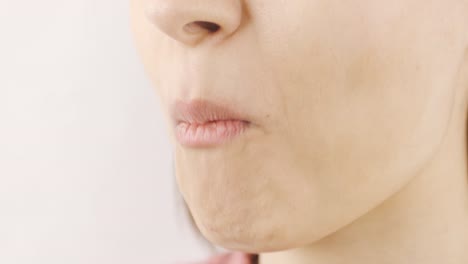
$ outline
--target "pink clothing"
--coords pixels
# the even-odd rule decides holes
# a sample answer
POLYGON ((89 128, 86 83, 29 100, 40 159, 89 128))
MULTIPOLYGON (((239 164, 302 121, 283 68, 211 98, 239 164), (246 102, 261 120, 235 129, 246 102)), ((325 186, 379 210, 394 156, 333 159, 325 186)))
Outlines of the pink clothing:
POLYGON ((227 253, 217 256, 212 257, 207 261, 199 264, 252 264, 252 256, 244 253, 235 252, 237 253, 227 253))
POLYGON ((252 260, 254 256, 244 253, 237 252, 234 252, 230 253, 226 253, 214 256, 206 260, 205 261, 192 263, 193 264, 254 264, 252 260))

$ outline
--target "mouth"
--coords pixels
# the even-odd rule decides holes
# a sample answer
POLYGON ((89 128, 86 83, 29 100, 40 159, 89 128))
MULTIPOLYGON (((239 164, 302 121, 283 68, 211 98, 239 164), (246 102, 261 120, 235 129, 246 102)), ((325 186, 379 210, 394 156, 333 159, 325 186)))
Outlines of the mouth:
POLYGON ((204 100, 193 100, 189 102, 177 101, 172 105, 171 113, 175 128, 175 137, 182 146, 199 148, 204 147, 212 147, 219 146, 226 143, 243 134, 251 126, 251 122, 247 119, 246 115, 231 107, 210 101, 204 100))

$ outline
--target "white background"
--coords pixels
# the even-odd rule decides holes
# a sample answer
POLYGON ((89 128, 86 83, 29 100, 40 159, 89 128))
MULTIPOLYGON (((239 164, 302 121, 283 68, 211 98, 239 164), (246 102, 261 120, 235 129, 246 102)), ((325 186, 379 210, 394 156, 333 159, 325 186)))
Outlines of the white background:
POLYGON ((137 56, 128 24, 128 0, 82 0, 74 1, 52 0, 0 0, 0 263, 5 264, 148 264, 170 263, 174 260, 198 260, 210 253, 193 235, 181 210, 172 173, 172 154, 157 99, 137 56))

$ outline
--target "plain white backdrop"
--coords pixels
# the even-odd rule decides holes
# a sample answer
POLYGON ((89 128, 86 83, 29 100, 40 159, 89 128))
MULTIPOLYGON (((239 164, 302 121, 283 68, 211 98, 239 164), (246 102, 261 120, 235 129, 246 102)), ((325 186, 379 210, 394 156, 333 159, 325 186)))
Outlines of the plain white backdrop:
POLYGON ((128 23, 128 0, 84 0, 74 1, 52 0, 0 0, 0 264, 163 264, 178 260, 197 260, 210 254, 193 235, 176 197, 172 168, 171 150, 156 96, 137 56, 128 23))

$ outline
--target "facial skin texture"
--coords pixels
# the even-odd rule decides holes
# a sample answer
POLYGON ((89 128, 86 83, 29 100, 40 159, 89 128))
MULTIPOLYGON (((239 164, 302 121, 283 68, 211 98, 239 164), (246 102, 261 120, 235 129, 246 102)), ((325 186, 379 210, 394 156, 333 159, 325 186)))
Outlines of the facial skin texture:
POLYGON ((176 99, 206 99, 228 103, 252 115, 254 126, 249 133, 228 144, 214 148, 186 148, 175 141, 169 119, 167 124, 174 147, 177 183, 202 234, 213 243, 229 249, 250 252, 263 252, 260 263, 432 263, 419 257, 430 256, 434 263, 462 263, 462 248, 468 210, 466 162, 466 117, 468 25, 468 0, 359 0, 355 1, 267 0, 131 0, 131 24, 142 60, 160 98, 162 109, 168 118, 169 105, 176 99), (218 24, 222 28, 214 33, 201 29, 194 33, 183 32, 183 26, 194 21, 206 21, 218 24), (434 237, 451 249, 441 249, 434 237))

